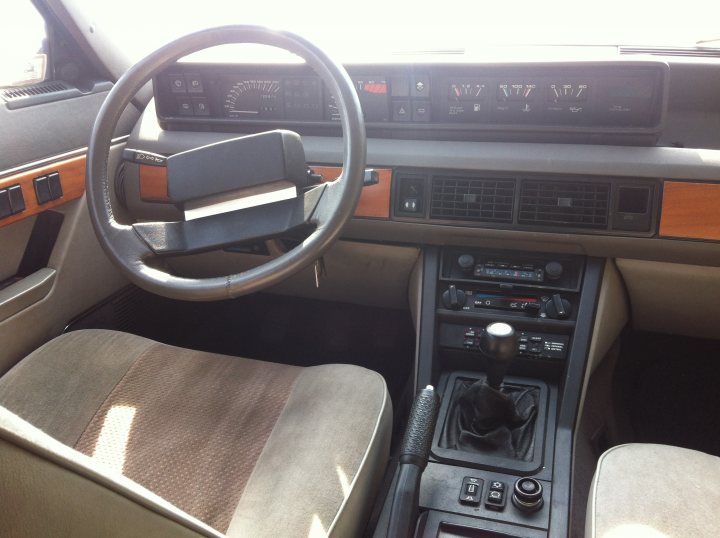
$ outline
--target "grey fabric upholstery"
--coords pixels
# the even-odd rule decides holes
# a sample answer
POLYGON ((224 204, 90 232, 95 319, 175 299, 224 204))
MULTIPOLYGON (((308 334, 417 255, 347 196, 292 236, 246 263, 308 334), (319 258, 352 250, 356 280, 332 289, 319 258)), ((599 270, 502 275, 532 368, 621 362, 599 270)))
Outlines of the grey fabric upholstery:
POLYGON ((357 376, 357 367, 345 365, 326 365, 306 369, 301 375, 259 459, 241 498, 227 533, 231 537, 252 536, 257 538, 280 536, 323 536, 331 531, 334 536, 355 536, 361 530, 356 527, 364 519, 366 504, 362 501, 372 494, 384 466, 373 463, 388 453, 391 430, 391 407, 383 379, 379 374, 357 376), (359 436, 369 441, 361 444, 353 440, 359 436), (266 524, 273 520, 272 528, 266 524))
POLYGON ((138 357, 156 343, 151 340, 120 332, 99 330, 89 330, 68 333, 52 340, 25 358, 0 379, 0 405, 27 420, 36 427, 68 446, 74 446, 100 406, 138 357))
MULTIPOLYGON (((346 365, 328 365, 302 369, 247 482, 227 532, 228 536, 354 536, 360 531, 387 462, 391 427, 391 405, 382 376, 359 367, 346 365)), ((156 343, 146 339, 110 331, 78 331, 53 340, 29 356, 0 380, 0 404, 56 439, 51 439, 8 411, 0 410, 43 438, 71 445, 77 441, 107 397, 126 375, 135 361, 156 343)), ((59 529, 54 535, 108 535, 105 516, 85 518, 89 525, 86 529, 74 519, 73 501, 64 507, 63 495, 55 496, 63 488, 77 489, 77 499, 89 494, 114 500, 119 488, 112 476, 93 481, 77 480, 78 468, 65 465, 59 474, 35 455, 23 455, 17 446, 34 447, 37 439, 24 443, 0 442, 0 459, 9 465, 0 475, 0 489, 7 492, 6 484, 22 482, 26 491, 33 490, 25 500, 36 504, 40 527, 59 529), (43 491, 34 478, 39 472, 55 474, 54 483, 61 486, 43 491), (110 491, 99 496, 96 491, 98 482, 110 491), (70 527, 63 527, 63 518, 75 522, 70 527)), ((3 511, 0 517, 0 529, 16 530, 2 535, 23 535, 13 512, 3 511)), ((116 518, 111 519, 124 527, 117 535, 132 535, 134 518, 116 518)), ((140 492, 129 501, 144 504, 143 492, 153 495, 124 477, 119 477, 140 492)), ((149 536, 173 535, 169 529, 179 522, 168 520, 170 526, 147 532, 149 536)), ((8 433, 6 425, 0 420, 0 441, 6 441, 19 433, 8 433)), ((88 510, 103 510, 103 503, 87 502, 88 510)), ((63 449, 85 461, 92 460, 63 445, 63 449)), ((173 507, 174 512, 181 512, 180 522, 197 521, 173 507)), ((185 526, 203 535, 201 522, 199 527, 185 526)))
POLYGON ((716 537, 720 532, 720 458, 692 450, 664 445, 648 444, 628 444, 612 448, 604 453, 599 460, 589 496, 586 523, 586 538, 629 538, 716 537))

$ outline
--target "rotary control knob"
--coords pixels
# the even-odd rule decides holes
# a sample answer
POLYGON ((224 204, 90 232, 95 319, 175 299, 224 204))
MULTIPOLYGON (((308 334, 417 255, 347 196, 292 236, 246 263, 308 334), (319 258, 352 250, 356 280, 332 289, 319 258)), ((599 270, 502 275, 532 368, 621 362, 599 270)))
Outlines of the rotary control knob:
POLYGON ((473 271, 475 266, 475 260, 473 256, 469 254, 461 254, 457 260, 457 264, 464 273, 468 273, 473 271))
POLYGON ((513 504, 519 509, 526 512, 534 512, 543 507, 543 488, 541 483, 535 479, 531 478, 520 478, 515 482, 512 498, 513 504))
POLYGON ((572 303, 558 294, 554 294, 549 301, 545 302, 545 310, 548 318, 564 320, 569 318, 572 312, 572 303))
POLYGON ((464 291, 459 289, 454 284, 449 286, 447 290, 442 295, 442 302, 445 307, 454 310, 458 310, 462 309, 466 302, 467 297, 464 291))
POLYGON ((559 280, 562 276, 564 271, 562 264, 556 261, 550 261, 545 266, 545 275, 548 280, 555 281, 559 280))

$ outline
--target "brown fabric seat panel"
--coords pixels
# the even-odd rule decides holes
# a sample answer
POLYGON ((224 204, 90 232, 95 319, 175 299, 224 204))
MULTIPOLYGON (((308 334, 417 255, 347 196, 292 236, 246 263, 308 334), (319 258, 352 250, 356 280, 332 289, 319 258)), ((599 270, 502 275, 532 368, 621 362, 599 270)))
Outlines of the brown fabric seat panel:
POLYGON ((287 400, 300 368, 193 351, 157 344, 145 352, 132 366, 95 415, 76 445, 77 450, 96 458, 108 453, 124 456, 123 474, 216 529, 225 532, 246 483, 272 429, 287 400))

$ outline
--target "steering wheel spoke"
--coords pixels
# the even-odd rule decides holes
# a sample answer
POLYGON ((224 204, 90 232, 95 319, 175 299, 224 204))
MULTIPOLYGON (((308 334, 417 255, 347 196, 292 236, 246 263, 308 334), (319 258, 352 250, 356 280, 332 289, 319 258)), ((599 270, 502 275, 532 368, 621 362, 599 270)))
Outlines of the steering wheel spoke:
POLYGON ((156 255, 190 254, 279 237, 295 231, 312 228, 316 225, 315 216, 318 205, 327 189, 327 185, 320 185, 305 192, 295 198, 188 221, 135 223, 132 227, 152 251, 156 255))

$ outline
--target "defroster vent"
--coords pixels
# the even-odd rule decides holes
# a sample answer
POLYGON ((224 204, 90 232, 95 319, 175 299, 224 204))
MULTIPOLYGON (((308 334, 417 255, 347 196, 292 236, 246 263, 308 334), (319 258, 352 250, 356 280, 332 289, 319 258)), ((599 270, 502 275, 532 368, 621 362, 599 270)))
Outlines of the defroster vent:
POLYGON ((430 217, 434 219, 457 220, 502 223, 511 223, 513 219, 513 203, 515 191, 515 180, 475 178, 447 177, 433 177, 432 185, 430 217))
POLYGON ((537 224, 570 226, 580 228, 606 228, 608 224, 608 218, 610 194, 610 184, 597 182, 538 181, 531 180, 523 180, 521 187, 518 222, 522 224, 537 224))

